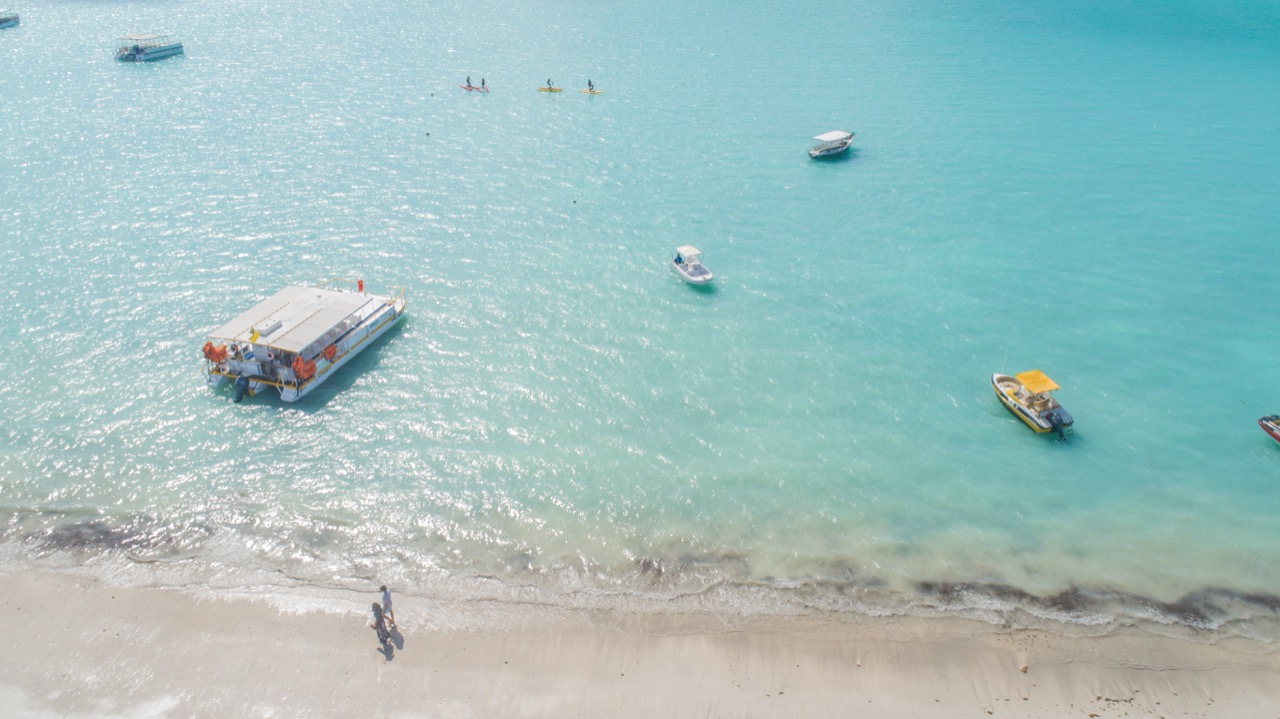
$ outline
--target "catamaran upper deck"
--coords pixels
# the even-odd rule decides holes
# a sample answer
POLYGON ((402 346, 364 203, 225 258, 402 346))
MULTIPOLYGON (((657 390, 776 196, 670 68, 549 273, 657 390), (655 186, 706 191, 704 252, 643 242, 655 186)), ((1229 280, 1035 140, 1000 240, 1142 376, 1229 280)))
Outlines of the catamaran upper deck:
POLYGON ((317 287, 287 286, 208 335, 210 339, 217 339, 233 342, 258 344, 284 353, 301 353, 305 356, 314 356, 323 346, 325 337, 340 328, 348 318, 359 315, 362 308, 381 303, 381 299, 367 294, 317 287), (303 351, 314 345, 320 345, 316 351, 303 351))

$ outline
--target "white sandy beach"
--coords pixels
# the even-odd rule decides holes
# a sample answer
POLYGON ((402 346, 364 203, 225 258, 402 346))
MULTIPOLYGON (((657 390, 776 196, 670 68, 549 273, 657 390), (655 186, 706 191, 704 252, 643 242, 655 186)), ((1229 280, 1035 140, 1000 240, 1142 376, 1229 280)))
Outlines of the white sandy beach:
POLYGON ((282 612, 264 601, 207 599, 176 590, 120 589, 78 576, 25 572, 0 575, 4 622, 0 631, 0 715, 15 717, 702 717, 1280 717, 1280 658, 1274 645, 1242 641, 1215 643, 1153 636, 1134 630, 1101 638, 1073 639, 1040 632, 1002 630, 973 622, 899 619, 866 625, 787 619, 756 620, 734 628, 712 617, 584 617, 547 612, 515 620, 504 630, 434 630, 429 601, 397 597, 398 635, 389 657, 380 648, 365 616, 377 593, 353 596, 351 613, 282 612))

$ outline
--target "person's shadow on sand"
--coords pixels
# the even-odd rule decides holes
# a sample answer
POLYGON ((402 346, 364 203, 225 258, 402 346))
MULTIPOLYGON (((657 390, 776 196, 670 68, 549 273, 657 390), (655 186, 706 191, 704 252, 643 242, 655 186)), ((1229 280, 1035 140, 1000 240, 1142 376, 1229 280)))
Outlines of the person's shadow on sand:
POLYGON ((385 616, 380 604, 375 601, 372 605, 372 614, 373 618, 372 625, 380 645, 379 652, 383 654, 386 661, 391 661, 394 657, 395 650, 397 646, 403 647, 403 640, 397 629, 394 635, 388 630, 385 616))
POLYGON ((404 636, 399 632, 398 627, 394 624, 392 624, 389 634, 391 643, 394 644, 396 650, 403 650, 404 646, 404 636))

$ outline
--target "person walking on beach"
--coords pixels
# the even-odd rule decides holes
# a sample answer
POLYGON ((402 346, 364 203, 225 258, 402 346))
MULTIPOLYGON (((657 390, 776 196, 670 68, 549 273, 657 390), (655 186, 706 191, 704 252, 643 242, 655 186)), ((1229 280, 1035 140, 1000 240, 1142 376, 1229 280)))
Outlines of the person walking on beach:
POLYGON ((382 613, 389 619, 392 626, 396 626, 390 591, 386 585, 381 585, 380 590, 382 593, 382 613))

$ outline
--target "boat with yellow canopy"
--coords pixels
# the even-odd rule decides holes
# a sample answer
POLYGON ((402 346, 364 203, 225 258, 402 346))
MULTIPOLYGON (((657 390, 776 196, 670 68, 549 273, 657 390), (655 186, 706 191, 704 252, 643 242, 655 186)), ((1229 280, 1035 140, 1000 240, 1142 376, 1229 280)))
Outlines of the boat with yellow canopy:
POLYGON ((997 397, 1007 409, 1038 433, 1056 432, 1064 439, 1073 432, 1073 418, 1052 395, 1052 391, 1060 389, 1059 385, 1039 370, 1031 370, 1012 376, 997 373, 992 375, 991 382, 997 397))

